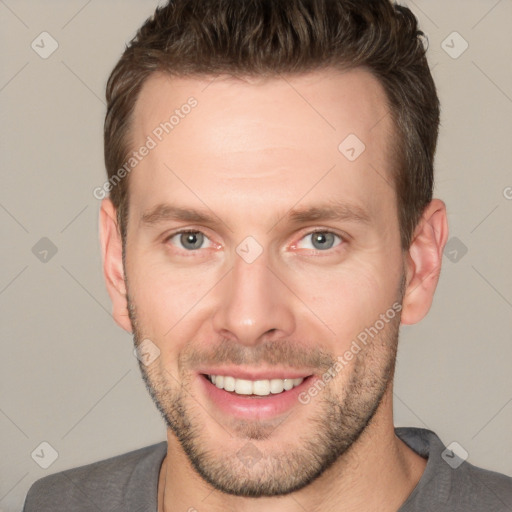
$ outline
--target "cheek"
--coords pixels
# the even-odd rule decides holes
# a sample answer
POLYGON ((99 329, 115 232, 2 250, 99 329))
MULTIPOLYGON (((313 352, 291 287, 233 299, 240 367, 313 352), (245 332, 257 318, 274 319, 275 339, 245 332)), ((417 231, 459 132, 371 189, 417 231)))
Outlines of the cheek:
POLYGON ((221 279, 223 274, 219 269, 212 266, 188 263, 184 265, 171 264, 165 260, 164 253, 146 254, 142 251, 130 255, 130 264, 127 269, 129 278, 130 297, 135 305, 138 323, 145 336, 155 338, 162 351, 178 353, 206 322, 212 313, 211 302, 211 291, 221 279))
MULTIPOLYGON (((217 275, 215 271, 204 269, 200 271, 192 266, 179 268, 140 254, 131 257, 128 269, 130 296, 136 307, 137 318, 141 327, 148 331, 157 339, 176 339, 177 333, 182 331, 185 327, 201 308, 201 302, 207 295, 209 290, 214 286, 217 275)), ((186 332, 181 335, 187 337, 186 332)))
POLYGON ((336 341, 336 348, 334 352, 338 353, 344 349, 357 334, 375 322, 392 304, 396 299, 395 293, 399 279, 381 265, 360 261, 346 262, 337 269, 329 268, 317 269, 313 272, 302 269, 294 273, 293 283, 291 287, 321 322, 325 323, 334 334, 336 341))

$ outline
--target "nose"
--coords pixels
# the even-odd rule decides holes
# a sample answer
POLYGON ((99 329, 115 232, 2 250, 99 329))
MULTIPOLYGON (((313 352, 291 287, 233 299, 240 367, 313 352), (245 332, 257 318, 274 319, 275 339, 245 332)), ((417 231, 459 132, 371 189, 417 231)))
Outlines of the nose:
POLYGON ((295 330, 296 324, 294 311, 296 298, 286 285, 283 278, 278 277, 277 272, 269 267, 265 252, 255 262, 248 263, 236 255, 232 270, 215 290, 216 309, 213 319, 213 328, 221 336, 248 346, 291 336, 295 330))

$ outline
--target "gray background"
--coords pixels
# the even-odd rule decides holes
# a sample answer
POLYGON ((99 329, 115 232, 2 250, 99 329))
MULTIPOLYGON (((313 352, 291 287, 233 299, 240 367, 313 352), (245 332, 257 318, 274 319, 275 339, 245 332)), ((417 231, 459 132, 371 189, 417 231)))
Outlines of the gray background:
MULTIPOLYGON (((112 456, 165 439, 164 423, 145 390, 132 349, 132 338, 114 324, 102 274, 97 227, 99 202, 91 192, 104 181, 102 134, 105 80, 131 36, 156 6, 155 0, 90 0, 56 1, 0 0, 0 24, 3 53, 0 74, 2 188, 0 192, 0 218, 2 241, 0 280, 1 336, 2 340, 0 422, 0 511, 19 511, 31 482, 45 475, 112 456), (58 42, 58 49, 45 60, 30 45, 45 30, 58 42), (30 456, 44 440, 58 452, 58 458, 45 470, 38 465, 45 457, 30 456), (58 252, 40 253, 48 242, 39 242, 44 236, 51 240, 58 252)), ((395 392, 396 426, 422 426, 435 430, 446 444, 456 441, 469 453, 469 462, 512 475, 512 338, 512 188, 512 68, 512 0, 417 0, 405 2, 415 12, 430 41, 429 56, 442 104, 442 124, 436 164, 436 195, 447 203, 450 228, 449 250, 445 252, 440 282, 431 312, 422 323, 402 328, 395 392), (457 31, 470 46, 462 55, 463 41, 452 32, 457 31)))

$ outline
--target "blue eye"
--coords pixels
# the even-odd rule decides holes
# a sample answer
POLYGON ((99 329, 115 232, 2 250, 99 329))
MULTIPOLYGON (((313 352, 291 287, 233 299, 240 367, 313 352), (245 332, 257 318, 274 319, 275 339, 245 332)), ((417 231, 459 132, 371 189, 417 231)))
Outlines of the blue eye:
POLYGON ((311 239, 311 243, 309 247, 300 247, 301 241, 296 247, 302 248, 318 250, 323 251, 328 250, 341 243, 341 238, 334 233, 327 231, 316 231, 306 235, 302 240, 306 240, 309 238, 311 239), (335 245, 336 239, 340 242, 335 245))
MULTIPOLYGON (((205 234, 196 230, 183 230, 170 235, 166 240, 175 246, 188 252, 196 251, 213 246, 213 244, 205 234)), ((340 244, 342 241, 341 237, 332 232, 319 230, 307 234, 299 241, 296 247, 303 249, 307 249, 321 251, 327 251, 340 244), (308 245, 308 239, 310 241, 308 245)))
POLYGON ((172 244, 184 249, 188 251, 192 251, 197 250, 202 248, 204 242, 209 240, 204 234, 199 231, 189 230, 191 231, 181 231, 170 236, 168 239, 172 244), (178 240, 178 243, 173 242, 174 238, 178 240))

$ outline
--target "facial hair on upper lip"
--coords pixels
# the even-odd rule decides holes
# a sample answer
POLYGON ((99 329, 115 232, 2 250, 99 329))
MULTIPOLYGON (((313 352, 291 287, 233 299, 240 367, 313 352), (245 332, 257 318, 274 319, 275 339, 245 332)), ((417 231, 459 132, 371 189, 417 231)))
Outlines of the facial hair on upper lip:
POLYGON ((272 367, 278 367, 282 369, 294 369, 299 371, 308 370, 309 372, 320 375, 332 367, 335 362, 335 358, 327 352, 315 345, 308 349, 306 344, 284 339, 277 341, 264 341, 250 348, 224 338, 214 348, 200 349, 192 346, 184 351, 179 359, 178 366, 180 372, 187 370, 193 371, 201 366, 247 366, 251 368, 272 367))
MULTIPOLYGON (((237 424, 236 436, 232 436, 233 450, 229 451, 230 445, 223 446, 220 452, 205 429, 212 420, 203 416, 203 410, 189 392, 195 369, 199 364, 255 364, 282 365, 283 361, 299 368, 310 365, 314 368, 328 369, 334 361, 332 356, 317 348, 309 348, 290 340, 246 347, 223 338, 218 345, 204 349, 192 344, 185 346, 178 358, 180 376, 171 376, 168 370, 158 365, 146 368, 139 359, 139 365, 149 393, 197 474, 214 488, 223 493, 247 497, 282 496, 303 488, 320 476, 353 445, 371 422, 385 393, 392 385, 401 315, 397 315, 353 360, 354 368, 346 374, 343 388, 328 386, 316 397, 312 409, 295 409, 298 413, 306 415, 300 425, 303 439, 289 451, 283 450, 281 445, 264 451, 259 465, 247 469, 236 456, 241 442, 265 443, 267 438, 275 435, 275 431, 265 423, 237 424)), ((134 306, 127 297, 136 346, 144 339, 136 318, 134 306)), ((404 288, 397 300, 402 305, 404 288)), ((290 443, 286 436, 281 442, 290 443)), ((310 345, 316 347, 318 340, 310 345)))

